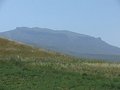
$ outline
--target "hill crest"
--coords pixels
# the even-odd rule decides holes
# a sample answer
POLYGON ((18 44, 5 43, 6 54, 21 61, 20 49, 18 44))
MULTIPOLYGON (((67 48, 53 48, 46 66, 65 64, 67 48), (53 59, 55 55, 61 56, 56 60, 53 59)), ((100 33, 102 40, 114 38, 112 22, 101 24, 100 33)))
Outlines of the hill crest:
POLYGON ((0 33, 0 36, 3 37, 19 42, 20 42, 31 45, 33 46, 42 48, 50 50, 67 54, 78 56, 84 55, 85 56, 94 55, 98 56, 99 55, 120 55, 120 48, 113 46, 109 44, 104 41, 99 37, 97 38, 87 35, 77 33, 69 31, 63 30, 55 30, 44 28, 40 28, 36 27, 32 28, 24 27, 17 27, 16 29, 9 31, 0 33))

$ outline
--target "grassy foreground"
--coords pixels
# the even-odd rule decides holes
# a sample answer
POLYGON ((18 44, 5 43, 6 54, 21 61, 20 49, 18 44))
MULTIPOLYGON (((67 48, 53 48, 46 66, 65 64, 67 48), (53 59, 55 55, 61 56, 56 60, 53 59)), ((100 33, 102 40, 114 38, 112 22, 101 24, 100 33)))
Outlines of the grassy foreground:
POLYGON ((41 49, 40 50, 24 45, 20 44, 10 41, 2 39, 0 39, 0 90, 120 90, 120 64, 114 63, 110 63, 99 61, 90 61, 82 59, 79 59, 67 56, 52 52, 47 52, 41 49))

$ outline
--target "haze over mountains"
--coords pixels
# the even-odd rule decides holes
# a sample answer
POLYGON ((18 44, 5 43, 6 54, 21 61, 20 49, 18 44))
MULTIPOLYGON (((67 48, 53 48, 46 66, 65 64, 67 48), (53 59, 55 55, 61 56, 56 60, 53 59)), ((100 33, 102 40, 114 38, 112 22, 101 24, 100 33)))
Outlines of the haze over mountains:
POLYGON ((81 34, 69 31, 63 30, 53 30, 45 28, 40 28, 36 27, 34 28, 22 27, 18 27, 15 29, 10 31, 2 32, 0 34, 1 37, 3 37, 17 41, 32 45, 38 47, 39 47, 64 53, 77 56, 83 56, 96 58, 96 57, 101 59, 105 59, 107 58, 111 59, 113 58, 112 55, 120 55, 120 48, 113 46, 107 43, 100 38, 96 38, 91 36, 81 34))

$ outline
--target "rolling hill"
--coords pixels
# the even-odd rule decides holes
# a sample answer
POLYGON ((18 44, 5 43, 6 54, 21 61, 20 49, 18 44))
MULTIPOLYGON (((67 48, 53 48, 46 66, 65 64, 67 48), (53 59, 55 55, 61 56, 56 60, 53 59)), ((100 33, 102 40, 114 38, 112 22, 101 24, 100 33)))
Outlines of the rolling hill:
POLYGON ((81 34, 72 32, 71 31, 61 30, 53 30, 44 28, 40 28, 34 27, 36 28, 21 27, 17 27, 16 29, 9 31, 0 33, 0 36, 3 37, 13 40, 21 42, 37 47, 45 48, 46 49, 55 51, 71 55, 83 57, 92 58, 114 60, 119 61, 120 59, 120 48, 113 46, 107 43, 100 38, 96 38, 91 36, 81 34))
POLYGON ((30 46, 28 46, 22 43, 19 43, 5 39, 0 38, 0 90, 120 90, 120 64, 118 63, 112 63, 108 62, 98 61, 76 58, 58 53, 46 51, 44 49, 34 48, 30 46))

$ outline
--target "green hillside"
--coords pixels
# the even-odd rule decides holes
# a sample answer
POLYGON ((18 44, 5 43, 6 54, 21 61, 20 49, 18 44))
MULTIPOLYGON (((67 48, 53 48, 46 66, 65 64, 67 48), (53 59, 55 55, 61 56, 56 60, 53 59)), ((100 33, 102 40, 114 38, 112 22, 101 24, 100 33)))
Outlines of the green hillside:
POLYGON ((4 39, 0 39, 0 90, 120 90, 120 64, 118 63, 111 63, 100 61, 96 61, 92 60, 92 61, 84 59, 80 59, 57 53, 53 52, 49 52, 43 49, 33 48, 33 47, 11 41, 4 39))

